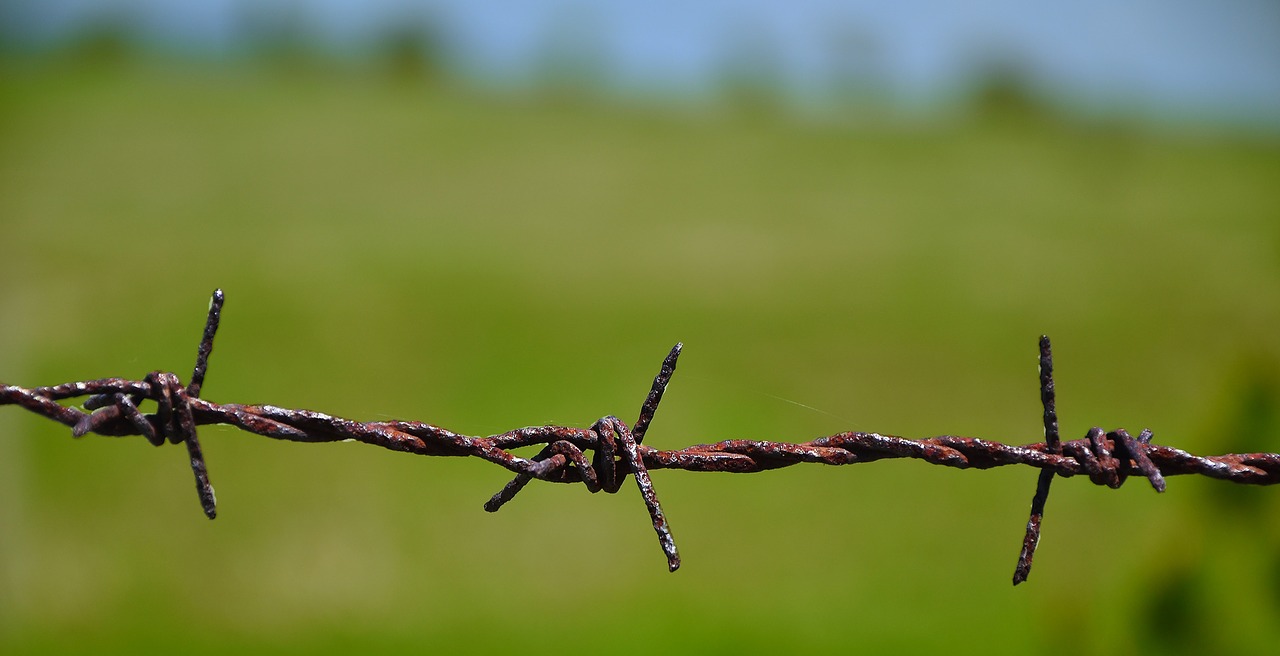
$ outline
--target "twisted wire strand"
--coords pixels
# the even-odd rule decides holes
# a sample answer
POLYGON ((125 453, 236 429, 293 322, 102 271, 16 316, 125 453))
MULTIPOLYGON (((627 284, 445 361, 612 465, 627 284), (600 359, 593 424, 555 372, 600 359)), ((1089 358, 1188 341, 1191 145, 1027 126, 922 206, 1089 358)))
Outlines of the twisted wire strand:
POLYGON ((677 364, 683 344, 676 344, 665 358, 633 426, 607 415, 588 429, 554 425, 526 427, 491 436, 467 436, 427 423, 411 421, 360 422, 313 411, 264 405, 218 404, 199 398, 224 300, 222 290, 214 291, 191 382, 185 387, 174 373, 155 371, 140 380, 108 378, 32 388, 0 384, 0 405, 16 405, 72 428, 73 435, 142 436, 154 445, 185 444, 202 508, 210 520, 216 516, 216 501, 195 427, 220 423, 274 439, 309 443, 352 440, 396 451, 428 456, 474 457, 496 464, 516 476, 483 506, 495 513, 534 479, 556 483, 581 483, 591 492, 617 493, 629 474, 636 481, 671 572, 680 567, 680 557, 648 472, 661 469, 739 473, 759 472, 806 463, 849 465, 903 457, 965 470, 1024 465, 1040 470, 1014 578, 1015 586, 1028 578, 1053 477, 1085 476, 1094 484, 1118 488, 1134 473, 1146 478, 1157 492, 1164 491, 1168 476, 1197 474, 1241 484, 1266 485, 1280 484, 1280 453, 1259 453, 1198 456, 1169 446, 1153 444, 1151 431, 1145 428, 1136 439, 1123 429, 1091 428, 1082 440, 1059 440, 1050 339, 1040 338, 1040 380, 1045 442, 1017 446, 978 438, 948 435, 919 439, 869 432, 846 432, 797 443, 756 440, 728 440, 671 450, 656 449, 642 443, 677 364), (156 412, 146 415, 137 408, 145 399, 156 403, 156 412), (512 450, 542 445, 533 457, 518 456, 512 450), (87 396, 81 408, 58 402, 87 396))

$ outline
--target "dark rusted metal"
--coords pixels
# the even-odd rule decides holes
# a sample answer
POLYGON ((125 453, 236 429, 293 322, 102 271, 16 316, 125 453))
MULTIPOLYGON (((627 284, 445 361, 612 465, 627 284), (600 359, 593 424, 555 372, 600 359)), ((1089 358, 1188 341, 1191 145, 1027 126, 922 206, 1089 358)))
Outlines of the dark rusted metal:
MULTIPOLYGON (((1039 342, 1039 372, 1046 451, 1055 455, 1061 453, 1056 405, 1056 391, 1053 379, 1053 365, 1050 339, 1047 335, 1041 335, 1039 342)), ((1052 470, 1045 469, 1040 472, 1021 551, 1013 579, 1013 586, 1026 581, 1030 571, 1035 551, 1038 545, 1043 515, 1054 474, 1052 470)))
POLYGON ((418 455, 481 458, 517 475, 484 505, 487 511, 497 511, 533 479, 559 483, 581 483, 591 492, 617 493, 629 474, 635 478, 671 572, 680 567, 679 555, 649 475, 650 470, 666 469, 743 473, 764 471, 805 463, 847 465, 904 457, 959 469, 1025 465, 1041 470, 1013 583, 1024 581, 1031 569, 1052 477, 1086 475, 1092 483, 1118 489, 1133 471, 1142 474, 1157 491, 1163 491, 1167 476, 1197 474, 1241 484, 1270 485, 1280 483, 1280 453, 1265 453, 1198 456, 1167 446, 1151 444, 1151 430, 1143 430, 1136 439, 1123 429, 1091 428, 1083 439, 1063 442, 1059 439, 1049 338, 1040 341, 1040 383, 1046 441, 1022 446, 949 435, 916 440, 871 432, 847 432, 798 443, 746 440, 730 440, 662 451, 641 443, 677 364, 682 345, 678 343, 666 357, 633 427, 613 416, 605 416, 588 429, 559 426, 528 427, 486 437, 461 435, 428 423, 405 421, 358 422, 313 411, 262 405, 218 404, 198 398, 223 306, 222 291, 214 293, 190 386, 184 387, 174 373, 152 372, 140 381, 112 377, 30 389, 11 385, 0 386, 0 405, 15 405, 73 428, 73 435, 143 436, 153 444, 182 443, 186 445, 201 504, 210 519, 216 515, 216 502, 195 430, 198 425, 225 424, 275 439, 302 442, 356 441, 418 455), (145 399, 157 402, 156 413, 142 415, 137 406, 145 399), (541 445, 542 449, 530 459, 516 454, 513 450, 541 445), (82 409, 58 401, 88 396, 82 409))
POLYGON ((198 349, 196 362, 190 383, 187 388, 187 394, 193 398, 198 398, 207 372, 208 360, 212 352, 214 338, 220 323, 221 311, 225 298, 222 289, 216 289, 212 295, 208 312, 206 324, 198 349))

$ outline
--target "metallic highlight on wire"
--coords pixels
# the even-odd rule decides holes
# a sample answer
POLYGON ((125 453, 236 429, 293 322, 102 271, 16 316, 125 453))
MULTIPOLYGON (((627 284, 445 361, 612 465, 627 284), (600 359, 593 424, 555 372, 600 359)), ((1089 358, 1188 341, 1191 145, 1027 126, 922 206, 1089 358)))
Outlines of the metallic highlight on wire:
POLYGON ((216 517, 216 500, 195 428, 202 425, 224 424, 274 439, 311 443, 352 440, 392 450, 427 456, 475 457, 516 474, 483 508, 495 513, 534 479, 556 483, 581 483, 591 492, 617 493, 629 475, 634 477, 671 572, 680 567, 680 557, 666 517, 660 504, 649 472, 664 469, 706 472, 751 473, 809 463, 847 465, 907 457, 931 464, 963 469, 1023 465, 1041 470, 1014 577, 1015 586, 1029 576, 1052 478, 1085 475, 1094 484, 1117 488, 1135 472, 1162 493, 1167 476, 1197 474, 1241 484, 1270 485, 1280 483, 1280 453, 1262 453, 1197 456, 1172 447, 1152 444, 1152 431, 1144 429, 1136 439, 1123 429, 1090 428, 1083 439, 1064 442, 1059 439, 1050 343, 1047 337, 1040 338, 1040 385, 1045 441, 1018 446, 983 439, 946 435, 916 440, 872 432, 845 432, 801 443, 748 440, 728 440, 663 451, 643 443, 684 346, 676 344, 666 356, 633 426, 609 415, 587 428, 548 425, 522 428, 486 437, 462 435, 428 423, 409 421, 358 422, 313 411, 264 405, 218 404, 199 398, 225 299, 221 290, 214 291, 191 382, 184 387, 176 374, 155 370, 140 380, 109 378, 33 388, 0 384, 0 405, 15 405, 71 427, 73 435, 142 436, 157 447, 167 442, 185 444, 202 509, 210 519, 216 517), (533 457, 518 456, 513 450, 541 445, 542 449, 533 457), (156 403, 155 413, 145 414, 138 408, 145 400, 156 403), (59 402, 87 396, 81 408, 59 402))

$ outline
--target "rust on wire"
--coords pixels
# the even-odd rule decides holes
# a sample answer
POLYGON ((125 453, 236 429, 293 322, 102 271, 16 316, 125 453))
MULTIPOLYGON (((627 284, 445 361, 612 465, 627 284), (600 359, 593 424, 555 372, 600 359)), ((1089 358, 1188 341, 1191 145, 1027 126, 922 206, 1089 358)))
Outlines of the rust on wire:
POLYGON ((672 450, 659 450, 642 443, 682 352, 678 343, 665 358, 633 426, 611 415, 600 419, 590 429, 548 425, 522 428, 486 437, 462 435, 428 423, 405 421, 358 422, 313 411, 262 405, 218 404, 199 398, 225 299, 221 290, 214 291, 191 382, 185 387, 174 373, 155 371, 138 380, 109 378, 33 388, 0 384, 0 405, 15 405, 71 427, 73 435, 142 436, 154 445, 185 444, 201 505, 209 519, 216 517, 216 500, 196 431, 199 425, 224 424, 275 439, 302 442, 355 441, 418 455, 480 458, 516 474, 512 480, 483 505, 486 511, 496 512, 533 480, 582 484, 591 492, 617 493, 630 475, 636 482, 671 572, 680 566, 679 554, 649 473, 653 470, 680 469, 685 471, 750 473, 809 463, 848 465, 903 457, 960 469, 1026 465, 1040 470, 1013 583, 1024 582, 1031 570, 1052 478, 1085 475, 1094 484, 1117 488, 1135 471, 1162 493, 1167 476, 1197 474, 1240 484, 1270 485, 1280 483, 1280 453, 1264 453, 1199 456, 1171 447, 1151 443, 1152 431, 1144 429, 1136 439, 1123 429, 1091 428, 1083 439, 1063 442, 1059 438, 1051 348, 1047 337, 1040 338, 1040 385, 1045 442, 1021 445, 948 435, 915 440, 872 432, 846 432, 801 443, 733 439, 672 450), (526 459, 513 450, 541 445, 541 451, 526 459), (144 415, 138 407, 145 399, 156 403, 156 412, 144 415), (58 402, 87 396, 81 408, 58 402))

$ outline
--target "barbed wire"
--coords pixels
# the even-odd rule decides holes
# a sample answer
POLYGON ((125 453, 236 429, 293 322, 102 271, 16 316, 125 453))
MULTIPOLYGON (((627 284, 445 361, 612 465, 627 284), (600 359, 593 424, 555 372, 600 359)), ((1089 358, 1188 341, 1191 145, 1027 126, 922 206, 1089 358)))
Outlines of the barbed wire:
POLYGON ((629 475, 635 479, 671 572, 680 567, 680 556, 648 472, 664 468, 704 472, 751 473, 809 463, 848 465, 905 457, 947 467, 982 469, 1021 464, 1041 470, 1013 580, 1015 585, 1027 580, 1038 541, 1049 490, 1054 476, 1087 476, 1092 483, 1118 489, 1135 471, 1145 477, 1156 491, 1164 492, 1167 476, 1197 474, 1241 484, 1272 485, 1280 482, 1280 453, 1260 453, 1199 456, 1168 446, 1153 444, 1151 431, 1144 429, 1136 439, 1123 429, 1091 428, 1083 439, 1061 442, 1058 432, 1051 348, 1048 337, 1040 337, 1040 382, 1045 442, 1018 446, 977 438, 946 435, 916 440, 872 432, 845 432, 800 443, 753 440, 727 440, 672 450, 658 450, 642 443, 677 364, 683 344, 676 344, 666 356, 633 426, 609 415, 587 428, 548 425, 522 428, 486 437, 462 435, 428 423, 409 421, 359 422, 318 412, 265 405, 219 404, 199 398, 224 303, 223 291, 214 290, 191 381, 185 387, 174 373, 155 371, 138 380, 107 378, 34 388, 0 385, 0 405, 12 404, 71 427, 73 435, 142 436, 157 447, 167 442, 185 445, 203 510, 210 519, 216 517, 216 500, 195 427, 221 423, 274 439, 302 442, 355 441, 424 456, 476 457, 509 470, 516 476, 484 505, 485 511, 496 512, 534 479, 556 483, 581 483, 591 492, 617 493, 629 475), (533 457, 518 456, 512 450, 543 445, 533 457), (144 415, 138 406, 148 400, 156 403, 156 412, 144 415), (87 396, 81 408, 59 402, 87 396))

